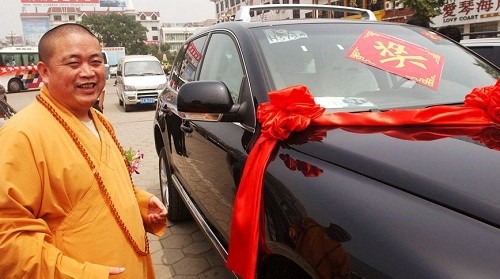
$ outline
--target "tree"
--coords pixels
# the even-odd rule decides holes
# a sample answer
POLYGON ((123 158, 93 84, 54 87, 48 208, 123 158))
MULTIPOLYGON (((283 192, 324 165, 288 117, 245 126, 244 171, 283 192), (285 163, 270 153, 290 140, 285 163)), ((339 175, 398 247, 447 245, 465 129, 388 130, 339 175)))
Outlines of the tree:
POLYGON ((126 54, 147 54, 148 49, 144 42, 148 38, 146 37, 147 29, 137 22, 133 16, 115 13, 105 15, 93 14, 83 18, 81 23, 92 31, 106 47, 125 47, 126 54))
POLYGON ((448 0, 421 0, 417 1, 413 0, 392 0, 393 4, 396 5, 403 4, 414 12, 414 14, 412 17, 426 20, 428 22, 432 22, 431 18, 442 14, 441 8, 448 0))

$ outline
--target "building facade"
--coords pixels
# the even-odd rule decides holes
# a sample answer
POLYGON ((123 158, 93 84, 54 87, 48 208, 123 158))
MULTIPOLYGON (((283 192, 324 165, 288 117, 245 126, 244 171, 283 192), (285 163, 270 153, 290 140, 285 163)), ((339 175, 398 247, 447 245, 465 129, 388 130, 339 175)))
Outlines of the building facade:
POLYGON ((186 39, 198 30, 204 27, 212 25, 216 23, 216 19, 210 19, 200 22, 176 23, 163 23, 161 30, 161 41, 170 45, 170 51, 175 52, 179 50, 186 39))
POLYGON ((47 31, 59 25, 66 23, 76 23, 81 22, 84 17, 94 14, 105 15, 113 13, 126 14, 135 17, 135 20, 147 29, 145 44, 161 44, 161 20, 159 12, 137 12, 134 10, 129 9, 121 10, 111 10, 107 9, 97 10, 86 10, 76 7, 49 7, 46 12, 22 12, 20 15, 23 27, 23 32, 25 45, 36 46, 42 35, 47 31))
MULTIPOLYGON (((452 25, 456 26, 465 34, 464 38, 468 38, 468 33, 491 33, 483 35, 474 35, 474 37, 497 36, 500 29, 500 0, 450 0, 441 8, 442 14, 432 19, 431 27, 438 28, 444 26, 452 25)), ((348 6, 368 9, 373 11, 379 20, 395 22, 407 22, 413 13, 411 10, 403 5, 396 5, 390 0, 281 0, 208 0, 215 3, 218 22, 230 20, 236 13, 241 5, 282 4, 318 4, 348 6)), ((268 18, 277 19, 297 18, 308 16, 291 11, 285 11, 278 13, 268 13, 260 15, 265 21, 268 18)), ((333 17, 343 17, 343 15, 336 15, 333 17)))

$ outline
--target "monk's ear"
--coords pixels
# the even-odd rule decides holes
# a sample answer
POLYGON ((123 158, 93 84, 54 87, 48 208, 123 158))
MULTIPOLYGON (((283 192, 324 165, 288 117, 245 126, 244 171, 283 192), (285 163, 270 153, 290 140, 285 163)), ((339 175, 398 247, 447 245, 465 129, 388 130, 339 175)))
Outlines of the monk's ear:
POLYGON ((41 77, 43 82, 48 85, 49 81, 50 72, 47 66, 44 62, 40 61, 37 65, 37 69, 41 77))

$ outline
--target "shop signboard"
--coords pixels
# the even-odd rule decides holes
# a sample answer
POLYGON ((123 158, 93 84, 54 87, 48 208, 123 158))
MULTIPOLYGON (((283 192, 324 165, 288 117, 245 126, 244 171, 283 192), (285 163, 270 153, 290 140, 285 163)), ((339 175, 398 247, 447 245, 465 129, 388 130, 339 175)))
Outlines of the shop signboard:
POLYGON ((449 25, 460 25, 496 21, 500 20, 500 0, 487 0, 489 1, 481 0, 452 0, 443 5, 441 9, 442 14, 432 19, 437 27, 449 25))

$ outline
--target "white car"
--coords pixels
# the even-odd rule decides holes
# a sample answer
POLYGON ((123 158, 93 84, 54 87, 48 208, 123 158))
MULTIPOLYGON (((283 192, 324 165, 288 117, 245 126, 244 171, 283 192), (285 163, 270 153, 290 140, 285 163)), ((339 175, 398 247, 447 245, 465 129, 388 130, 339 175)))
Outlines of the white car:
POLYGON ((109 69, 109 73, 111 77, 116 77, 117 67, 117 65, 111 65, 109 69))
POLYGON ((116 90, 119 100, 119 104, 124 107, 125 113, 131 110, 132 106, 151 105, 156 104, 158 96, 166 86, 167 81, 166 76, 159 61, 156 57, 149 55, 129 55, 121 58, 118 64, 116 76, 116 90))
POLYGON ((467 47, 483 57, 495 65, 500 68, 500 37, 496 37, 494 38, 488 38, 468 39, 464 39, 460 41, 460 45, 461 44, 467 47))

